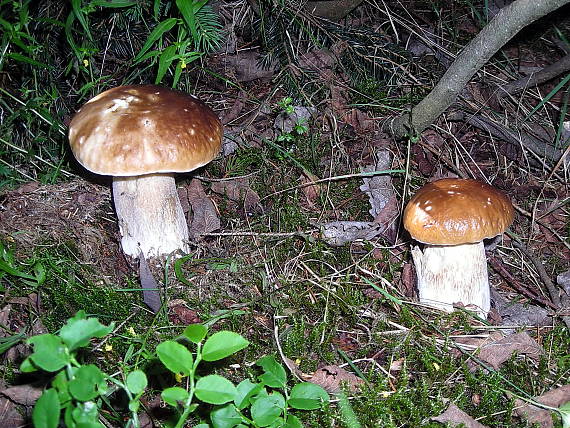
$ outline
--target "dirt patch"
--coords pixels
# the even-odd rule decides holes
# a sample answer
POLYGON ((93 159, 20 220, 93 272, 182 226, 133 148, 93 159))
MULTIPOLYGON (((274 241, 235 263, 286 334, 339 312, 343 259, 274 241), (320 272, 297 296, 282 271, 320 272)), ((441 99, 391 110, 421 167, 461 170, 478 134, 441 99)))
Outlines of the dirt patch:
POLYGON ((80 262, 94 265, 103 276, 116 278, 128 271, 128 266, 120 250, 118 228, 111 202, 110 189, 104 186, 77 179, 69 182, 47 186, 36 182, 27 183, 12 191, 6 192, 0 195, 0 236, 10 241, 15 242, 19 251, 31 250, 41 245, 68 244, 77 249, 77 256, 80 262))

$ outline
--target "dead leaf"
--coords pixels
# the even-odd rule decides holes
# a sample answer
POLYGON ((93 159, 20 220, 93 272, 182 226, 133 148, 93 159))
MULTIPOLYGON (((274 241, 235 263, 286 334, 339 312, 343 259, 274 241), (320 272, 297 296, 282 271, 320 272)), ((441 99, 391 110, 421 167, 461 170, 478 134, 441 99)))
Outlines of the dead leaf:
POLYGON ((491 289, 491 297, 498 315, 500 318, 500 324, 504 325, 523 326, 542 326, 552 324, 552 318, 549 314, 549 311, 539 306, 514 302, 509 302, 498 293, 491 289))
POLYGON ((243 203, 243 206, 246 213, 250 214, 263 212, 262 204, 261 206, 259 195, 249 187, 249 179, 245 177, 230 180, 217 182, 213 182, 211 189, 214 192, 225 196, 235 202, 243 203))
POLYGON ((486 426, 478 422, 471 417, 456 406, 455 404, 451 403, 445 412, 435 417, 429 418, 433 421, 439 422, 447 426, 456 427, 462 425, 467 428, 485 428, 486 426))
POLYGON ((169 320, 173 323, 179 325, 186 325, 198 323, 202 322, 197 312, 187 307, 185 300, 180 299, 176 299, 169 302, 168 306, 173 312, 169 316, 169 320))
MULTIPOLYGON (((4 306, 0 311, 0 325, 7 327, 9 326, 9 318, 12 307, 9 303, 8 305, 4 306)), ((5 337, 9 334, 9 330, 0 329, 0 337, 5 337)))
MULTIPOLYGON (((305 185, 300 188, 305 196, 310 207, 314 206, 317 199, 320 193, 321 187, 317 183, 312 185, 305 185)), ((314 182, 318 180, 318 177, 311 173, 307 171, 303 171, 302 175, 300 176, 300 180, 302 184, 314 182)))
POLYGON ((393 360, 391 363, 389 369, 389 373, 401 371, 404 365, 404 358, 399 358, 401 359, 393 360))
POLYGON ((328 393, 337 393, 341 391, 341 385, 346 384, 351 392, 355 392, 364 382, 363 380, 352 373, 347 371, 344 369, 335 365, 329 365, 319 369, 309 378, 307 380, 324 388, 328 393))
POLYGON ((187 192, 187 198, 192 210, 192 218, 189 224, 189 234, 192 239, 195 239, 202 235, 221 228, 220 220, 213 202, 204 192, 201 182, 197 179, 192 179, 186 188, 187 192))
POLYGON ((322 225, 321 238, 328 244, 332 246, 341 246, 357 240, 371 240, 383 234, 385 230, 385 226, 371 222, 344 221, 334 221, 322 225))
MULTIPOLYGON (((516 398, 515 403, 515 413, 526 420, 531 424, 538 424, 543 428, 550 428, 554 426, 551 414, 551 411, 533 405, 525 401, 516 398)), ((540 396, 534 398, 534 400, 544 405, 557 408, 570 400, 570 385, 564 385, 564 386, 551 390, 540 396)))
POLYGON ((274 121, 274 128, 280 133, 290 133, 294 131, 296 125, 301 124, 308 124, 311 119, 317 114, 317 109, 313 107, 297 106, 293 106, 293 112, 289 113, 283 112, 276 117, 274 121))
MULTIPOLYGON (((360 190, 367 194, 371 208, 369 212, 374 219, 374 222, 381 226, 385 238, 392 242, 395 240, 396 234, 397 222, 395 221, 399 214, 399 204, 393 188, 391 176, 387 175, 379 175, 363 178, 364 184, 360 186, 360 190)), ((375 154, 377 160, 375 165, 370 165, 364 168, 362 172, 382 171, 390 169, 392 162, 392 154, 386 149, 378 149, 375 154)))
POLYGON ((3 425, 7 427, 17 427, 26 426, 25 418, 16 408, 15 404, 7 398, 0 397, 0 419, 3 425))
POLYGON ((229 110, 225 112, 225 113, 221 119, 222 123, 224 126, 239 117, 245 105, 245 101, 247 100, 248 96, 247 91, 241 90, 237 96, 233 104, 229 110))
POLYGON ((13 386, 0 391, 0 394, 8 398, 16 404, 20 404, 26 406, 33 406, 37 400, 41 395, 43 391, 42 388, 33 386, 28 384, 23 385, 13 386))
POLYGON ((412 298, 416 297, 415 284, 415 273, 413 263, 407 262, 403 265, 402 272, 400 277, 400 281, 401 285, 400 290, 404 296, 409 297, 407 298, 412 298))
POLYGON ((497 369, 515 353, 523 354, 537 360, 544 352, 538 343, 525 332, 510 335, 504 338, 483 346, 480 351, 478 357, 483 361, 487 363, 495 369, 497 369))
POLYGON ((432 153, 426 150, 421 146, 417 144, 411 146, 411 156, 417 165, 419 171, 423 176, 427 177, 431 177, 434 173, 438 164, 432 153))
POLYGON ((562 273, 557 276, 557 284, 564 289, 564 290, 569 297, 570 295, 570 270, 567 271, 562 273))
POLYGON ((250 50, 242 50, 234 55, 224 55, 224 62, 226 67, 231 70, 226 70, 226 73, 232 73, 238 82, 247 82, 258 79, 267 79, 271 78, 278 67, 278 63, 276 60, 267 66, 262 63, 262 56, 258 51, 250 50))

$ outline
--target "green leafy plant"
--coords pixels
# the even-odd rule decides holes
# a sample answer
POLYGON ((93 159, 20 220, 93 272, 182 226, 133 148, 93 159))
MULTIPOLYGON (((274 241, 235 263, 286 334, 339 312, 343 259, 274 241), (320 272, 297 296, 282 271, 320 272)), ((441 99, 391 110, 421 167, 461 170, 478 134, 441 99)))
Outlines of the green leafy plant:
MULTIPOLYGON (((177 420, 173 426, 180 428, 184 426, 191 414, 203 404, 213 405, 209 415, 212 427, 276 427, 293 428, 303 426, 298 418, 289 413, 289 409, 310 410, 318 409, 330 400, 328 394, 319 386, 309 383, 300 383, 288 389, 285 368, 272 356, 265 356, 256 362, 263 370, 256 383, 247 379, 235 385, 229 380, 217 374, 202 375, 198 370, 199 363, 219 361, 247 347, 250 343, 238 333, 224 330, 208 335, 208 328, 201 324, 191 324, 177 340, 166 340, 156 346, 156 356, 179 384, 184 380, 186 387, 176 386, 168 387, 162 391, 161 398, 177 412, 177 420), (180 342, 195 346, 194 352, 180 342)), ((70 318, 57 334, 44 334, 31 337, 26 342, 33 347, 33 352, 20 365, 21 372, 30 373, 40 370, 55 374, 50 385, 37 401, 32 413, 32 420, 35 428, 56 428, 63 421, 68 428, 82 427, 95 428, 104 427, 99 421, 100 411, 112 393, 122 389, 127 396, 130 416, 126 426, 139 427, 138 413, 141 398, 148 386, 148 378, 144 371, 137 369, 129 371, 123 367, 115 376, 108 375, 93 364, 85 364, 80 360, 81 350, 88 347, 92 339, 105 337, 114 329, 114 323, 106 327, 93 317, 87 317, 84 311, 79 311, 74 317, 70 318)), ((209 427, 208 423, 204 422, 197 427, 209 427)))
MULTIPOLYGON (((33 346, 33 353, 23 361, 20 368, 22 372, 28 373, 40 370, 56 374, 51 383, 51 387, 45 390, 37 402, 32 413, 32 420, 36 428, 56 428, 59 424, 62 411, 66 427, 100 427, 104 426, 99 422, 99 408, 94 400, 105 394, 108 389, 107 380, 111 380, 123 387, 132 400, 132 393, 127 386, 105 374, 96 366, 92 364, 83 365, 76 358, 79 350, 87 346, 91 339, 104 337, 113 330, 114 325, 104 326, 95 318, 87 318, 84 311, 79 311, 74 317, 68 320, 57 335, 51 334, 45 334, 34 336, 28 339, 27 343, 33 346)), ((136 411, 133 411, 133 419, 136 420, 136 411)))
MULTIPOLYGON (((221 25, 216 14, 208 4, 208 0, 176 0, 175 4, 181 17, 169 17, 159 22, 149 35, 141 49, 133 60, 133 66, 151 59, 153 64, 158 63, 158 68, 155 80, 156 85, 160 83, 169 69, 174 65, 174 76, 172 86, 176 86, 183 70, 192 62, 199 58, 205 53, 213 50, 219 47, 221 39, 221 25), (170 32, 176 27, 175 41, 171 41, 170 32), (156 47, 155 51, 150 49, 156 47)), ((155 1, 155 19, 158 19, 161 1, 155 1)))
MULTIPOLYGON (((238 334, 230 331, 222 331, 215 333, 206 339, 207 331, 206 326, 195 324, 187 327, 182 336, 197 346, 194 354, 179 342, 167 341, 157 346, 158 357, 167 369, 179 379, 188 378, 187 389, 177 386, 165 389, 161 395, 162 399, 177 410, 180 416, 175 427, 182 427, 190 414, 198 408, 198 403, 193 403, 194 399, 215 406, 210 413, 210 420, 213 427, 218 428, 245 427, 282 427, 287 428, 302 427, 300 420, 295 416, 289 413, 289 409, 310 410, 318 409, 330 400, 328 394, 319 386, 306 382, 297 384, 289 391, 287 387, 287 376, 284 367, 271 355, 260 358, 256 364, 264 370, 256 384, 247 378, 235 386, 229 379, 213 374, 197 378, 198 365, 203 361, 211 362, 220 360, 233 354, 247 346, 249 342, 238 334)), ((207 423, 203 422, 195 428, 210 427, 207 423)))

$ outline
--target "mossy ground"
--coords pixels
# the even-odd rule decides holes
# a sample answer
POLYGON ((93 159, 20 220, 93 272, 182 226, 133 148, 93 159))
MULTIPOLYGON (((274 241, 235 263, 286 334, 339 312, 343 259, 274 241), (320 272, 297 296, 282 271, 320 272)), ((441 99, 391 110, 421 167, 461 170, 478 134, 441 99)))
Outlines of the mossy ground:
MULTIPOLYGON (((373 131, 359 134, 330 113, 331 82, 321 82, 315 72, 306 83, 296 74, 283 73, 271 83, 235 84, 210 73, 207 62, 184 75, 184 88, 203 90, 216 101, 219 109, 229 110, 227 99, 244 101, 247 108, 258 109, 262 95, 270 110, 260 128, 270 130, 285 98, 317 106, 320 120, 308 123, 308 132, 256 140, 256 144, 241 144, 233 154, 217 159, 199 173, 205 175, 204 188, 216 203, 225 236, 211 235, 193 243, 194 257, 176 267, 174 259, 154 270, 167 305, 155 316, 142 303, 136 268, 116 259, 116 273, 83 259, 80 239, 38 237, 30 247, 18 240, 19 229, 0 236, 5 251, 0 260, 31 276, 39 265, 46 271, 41 285, 0 267, 3 305, 37 292, 42 300, 39 308, 13 311, 11 325, 4 325, 6 333, 31 333, 31 326, 38 317, 48 331, 55 332, 80 309, 106 323, 117 322, 117 328, 104 344, 81 356, 109 373, 140 367, 155 375, 149 388, 153 394, 176 381, 162 373, 153 353, 157 342, 177 337, 186 326, 167 303, 178 302, 213 330, 228 329, 244 335, 252 344, 230 359, 204 366, 204 372, 218 372, 236 382, 260 374, 252 363, 267 353, 291 359, 307 375, 324 365, 344 365, 348 370, 360 373, 367 383, 359 390, 346 392, 361 424, 366 427, 440 427, 429 419, 443 412, 451 401, 488 427, 528 427, 526 423, 513 415, 514 400, 509 392, 531 398, 570 381, 570 333, 560 325, 526 329, 539 341, 546 353, 537 361, 517 354, 494 372, 477 365, 475 356, 457 349, 449 335, 488 335, 493 329, 473 320, 464 311, 446 315, 414 305, 402 286, 402 271, 410 261, 405 238, 394 244, 380 240, 331 248, 318 237, 317 225, 334 220, 370 220, 368 197, 360 190, 361 178, 321 182, 310 194, 299 182, 309 173, 321 179, 360 172, 363 166, 374 162, 373 131), (262 211, 248 213, 239 203, 209 192, 209 179, 245 177, 261 200, 262 211), (378 293, 370 281, 386 293, 378 293)), ((2 74, 15 76, 9 91, 0 88, 1 123, 0 128, 0 193, 31 180, 55 185, 83 178, 92 180, 73 159, 67 148, 64 123, 81 103, 111 83, 153 81, 152 68, 124 71, 132 57, 117 61, 119 70, 109 70, 98 81, 89 67, 101 59, 85 46, 85 62, 57 56, 58 43, 37 47, 38 59, 48 62, 48 52, 66 68, 23 68, 12 61, 2 74)), ((420 100, 439 77, 430 62, 417 63, 393 50, 390 60, 415 77, 413 84, 395 74, 389 77, 384 63, 379 73, 364 57, 342 57, 336 69, 342 88, 350 93, 342 114, 356 106, 376 118, 392 114, 420 100)), ((534 170, 524 172, 514 160, 501 156, 490 139, 468 149, 482 166, 496 164, 487 175, 508 177, 511 183, 530 181, 532 187, 543 178, 534 170)), ((391 184, 399 195, 408 194, 431 178, 421 172, 403 144, 391 144, 396 164, 410 174, 393 174, 391 184)), ((307 427, 333 427, 346 425, 336 403, 320 411, 298 413, 307 427)), ((461 43, 466 35, 455 31, 453 15, 442 2, 427 2, 428 17, 445 18, 446 39, 461 43)), ((18 358, 2 363, 2 380, 8 385, 40 380, 19 374, 18 358)), ((565 257, 541 247, 550 275, 567 269, 565 257)), ((109 203, 95 217, 107 219, 105 229, 117 230, 109 203)), ((525 238, 535 226, 522 218, 514 227, 525 238)), ((454 168, 467 165, 454 144, 447 154, 454 159, 454 168)), ((570 232, 570 217, 564 214, 559 232, 567 241, 570 232)), ((457 171, 445 168, 445 151, 434 160, 441 174, 457 171)), ((532 212, 536 199, 517 199, 520 207, 532 212)), ((128 34, 130 20, 138 9, 117 22, 128 34)), ((118 243, 102 235, 101 240, 116 247, 118 243)), ((120 426, 120 411, 112 419, 120 426)), ((78 23, 74 35, 82 37, 78 23)), ((102 20, 97 28, 109 27, 102 20)), ((391 52, 383 45, 381 54, 391 52)), ((522 265, 521 258, 510 265, 522 265)))

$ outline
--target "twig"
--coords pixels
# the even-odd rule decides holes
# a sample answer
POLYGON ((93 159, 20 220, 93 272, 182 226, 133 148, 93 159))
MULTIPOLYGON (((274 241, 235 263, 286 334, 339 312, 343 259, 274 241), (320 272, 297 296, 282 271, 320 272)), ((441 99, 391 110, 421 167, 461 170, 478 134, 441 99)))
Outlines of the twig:
POLYGON ((526 287, 517 280, 500 262, 496 257, 491 256, 488 259, 491 266, 517 290, 521 293, 526 297, 535 301, 543 305, 548 306, 556 311, 559 307, 554 303, 549 301, 537 294, 533 292, 526 287))
MULTIPOLYGON (((538 273, 542 281, 547 289, 552 300, 559 310, 570 307, 570 299, 565 294, 561 297, 558 289, 551 280, 542 263, 524 244, 514 238, 512 242, 514 247, 520 250, 531 261, 538 273)), ((562 316, 562 318, 567 327, 570 328, 570 316, 562 316)))
POLYGON ((505 97, 506 95, 514 93, 524 88, 541 84, 550 80, 570 70, 570 54, 565 56, 556 62, 548 66, 543 68, 537 72, 502 86, 496 96, 499 98, 505 97))

